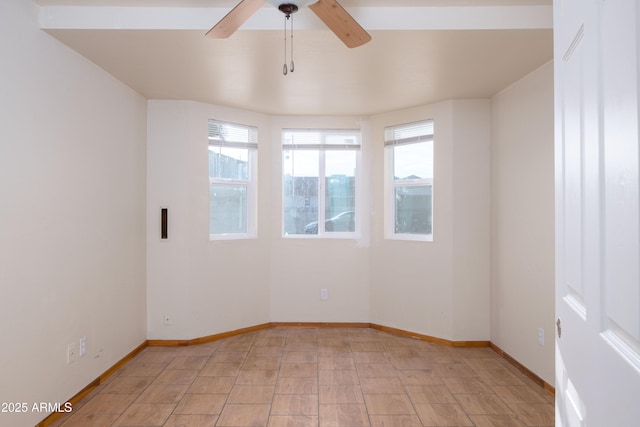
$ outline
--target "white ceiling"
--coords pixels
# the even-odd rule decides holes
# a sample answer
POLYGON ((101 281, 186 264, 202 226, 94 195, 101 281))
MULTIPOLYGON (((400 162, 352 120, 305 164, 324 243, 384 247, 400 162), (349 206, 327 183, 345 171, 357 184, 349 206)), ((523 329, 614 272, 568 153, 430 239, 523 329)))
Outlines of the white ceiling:
POLYGON ((456 98, 484 98, 492 96, 552 58, 551 0, 340 0, 342 4, 372 36, 371 43, 349 50, 306 8, 296 14, 294 46, 295 72, 284 76, 282 72, 284 43, 282 14, 270 4, 266 6, 227 40, 206 39, 203 34, 236 4, 236 0, 38 0, 42 28, 148 98, 153 99, 188 99, 272 114, 366 115, 456 98))

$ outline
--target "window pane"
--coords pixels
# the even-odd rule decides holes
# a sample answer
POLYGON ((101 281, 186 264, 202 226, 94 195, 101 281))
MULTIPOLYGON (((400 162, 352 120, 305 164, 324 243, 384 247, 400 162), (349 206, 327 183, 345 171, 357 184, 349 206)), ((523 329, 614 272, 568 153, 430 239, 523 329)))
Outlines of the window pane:
POLYGON ((308 176, 319 177, 319 150, 284 150, 284 155, 283 164, 284 174, 299 177, 308 176))
POLYGON ((394 172, 394 180, 417 179, 426 179, 433 178, 433 141, 419 143, 393 146, 394 172))
POLYGON ((318 150, 285 150, 283 160, 284 171, 283 182, 283 203, 284 231, 285 235, 304 234, 318 234, 318 198, 319 154, 318 150))
POLYGON ((419 234, 432 235, 432 186, 395 186, 395 233, 400 234, 419 234))
POLYGON ((227 147, 213 146, 209 146, 209 177, 214 178, 234 180, 249 180, 248 164, 249 156, 249 149, 227 147))
POLYGON ((247 233, 247 185, 240 185, 214 184, 210 186, 210 234, 218 234, 247 233))
POLYGON ((355 232, 355 183, 356 151, 325 151, 325 231, 330 232, 355 232))

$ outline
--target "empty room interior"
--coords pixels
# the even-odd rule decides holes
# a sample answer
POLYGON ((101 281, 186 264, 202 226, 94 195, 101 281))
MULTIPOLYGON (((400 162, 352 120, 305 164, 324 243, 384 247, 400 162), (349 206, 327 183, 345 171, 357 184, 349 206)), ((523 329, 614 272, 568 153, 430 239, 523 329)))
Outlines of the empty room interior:
MULTIPOLYGON (((480 353, 526 379, 552 408, 555 383, 554 222, 554 104, 553 19, 552 0, 375 0, 344 0, 339 2, 372 37, 363 45, 349 49, 306 5, 292 15, 293 25, 268 1, 226 40, 204 36, 239 0, 4 0, 0 5, 0 196, 1 379, 0 402, 28 403, 28 410, 0 413, 0 426, 30 426, 72 418, 54 404, 35 411, 33 404, 66 402, 83 391, 97 393, 131 364, 153 351, 210 348, 209 356, 233 344, 281 343, 286 364, 287 338, 305 343, 304 332, 315 338, 320 384, 314 416, 285 424, 273 417, 269 425, 348 425, 332 419, 322 401, 322 343, 338 343, 362 354, 367 337, 384 347, 423 345, 440 355, 457 350, 480 353)), ((387 414, 375 414, 362 380, 366 425, 394 425, 387 414)), ((435 425, 407 391, 412 416, 399 425, 435 425)), ((531 425, 509 409, 500 416, 516 425, 531 425)), ((218 413, 200 425, 267 425, 223 423, 218 413)), ((179 425, 170 410, 157 425, 179 425)), ((353 371, 366 377, 356 357, 353 371)), ((466 425, 484 425, 470 414, 466 425)), ((468 409, 457 394, 453 403, 468 409)), ((179 398, 191 394, 185 385, 179 398)))

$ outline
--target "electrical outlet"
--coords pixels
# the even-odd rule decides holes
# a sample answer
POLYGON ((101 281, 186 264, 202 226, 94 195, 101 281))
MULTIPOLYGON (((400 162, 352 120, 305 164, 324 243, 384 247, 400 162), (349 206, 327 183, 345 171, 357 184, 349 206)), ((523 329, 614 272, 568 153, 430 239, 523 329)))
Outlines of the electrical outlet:
POLYGON ((74 362, 75 362, 77 355, 77 345, 75 342, 71 342, 73 343, 68 344, 67 351, 67 363, 70 364, 74 362))
POLYGON ((165 326, 171 326, 173 324, 172 319, 168 314, 165 314, 163 318, 164 327, 165 326))
POLYGON ((320 296, 321 300, 328 300, 328 290, 326 288, 322 288, 320 291, 320 296))
POLYGON ((78 356, 81 357, 85 355, 86 353, 86 337, 82 337, 79 341, 79 352, 78 356))
POLYGON ((539 345, 543 346, 544 344, 544 329, 542 328, 538 328, 538 341, 539 345))

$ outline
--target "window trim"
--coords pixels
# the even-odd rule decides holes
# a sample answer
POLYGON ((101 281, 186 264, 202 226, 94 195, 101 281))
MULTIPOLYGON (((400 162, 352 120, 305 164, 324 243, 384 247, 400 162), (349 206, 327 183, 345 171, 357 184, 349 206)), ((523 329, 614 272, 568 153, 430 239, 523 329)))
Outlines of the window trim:
MULTIPOLYGON (((394 179, 394 158, 395 152, 394 147, 398 146, 429 142, 434 143, 434 119, 427 119, 416 122, 389 126, 385 128, 385 134, 388 129, 394 128, 396 129, 415 125, 424 124, 426 128, 431 128, 431 134, 421 135, 407 138, 397 139, 387 139, 386 134, 384 140, 385 202, 384 210, 385 214, 384 229, 384 233, 385 239, 390 240, 434 242, 435 207, 434 186, 434 178, 406 179, 398 180, 394 179), (395 196, 397 187, 417 187, 420 186, 430 186, 432 195, 431 204, 431 234, 403 233, 396 233, 395 228, 396 217, 395 206, 395 196)), ((432 157, 432 166, 435 174, 435 143, 432 147, 433 152, 432 157)))
POLYGON ((282 140, 281 149, 282 171, 280 178, 284 178, 284 157, 286 151, 307 150, 318 151, 318 186, 317 190, 318 198, 318 225, 322 224, 322 229, 318 228, 318 234, 285 234, 285 228, 284 202, 285 198, 283 179, 281 189, 282 201, 280 209, 281 215, 281 237, 288 239, 357 239, 361 237, 361 218, 359 202, 360 194, 362 158, 362 129, 304 128, 282 128, 281 133, 282 140), (325 186, 326 176, 326 151, 356 151, 355 162, 354 187, 354 214, 355 228, 353 232, 327 232, 324 227, 326 219, 326 190, 325 186), (352 134, 356 139, 356 144, 341 144, 321 143, 317 144, 301 143, 285 143, 284 136, 286 132, 306 132, 304 131, 321 133, 326 137, 332 132, 352 134))
POLYGON ((211 147, 223 147, 247 149, 248 155, 247 180, 219 178, 209 176, 209 194, 208 198, 209 202, 209 241, 257 239, 257 175, 258 145, 257 141, 258 135, 258 127, 213 119, 208 119, 208 125, 209 132, 207 150, 211 147), (236 186, 240 185, 246 187, 246 211, 247 231, 243 233, 211 233, 211 195, 210 197, 211 186, 216 184, 226 186, 236 186), (212 143, 211 126, 214 123, 225 125, 232 125, 240 128, 244 128, 253 133, 253 140, 248 142, 228 141, 223 140, 212 143))

